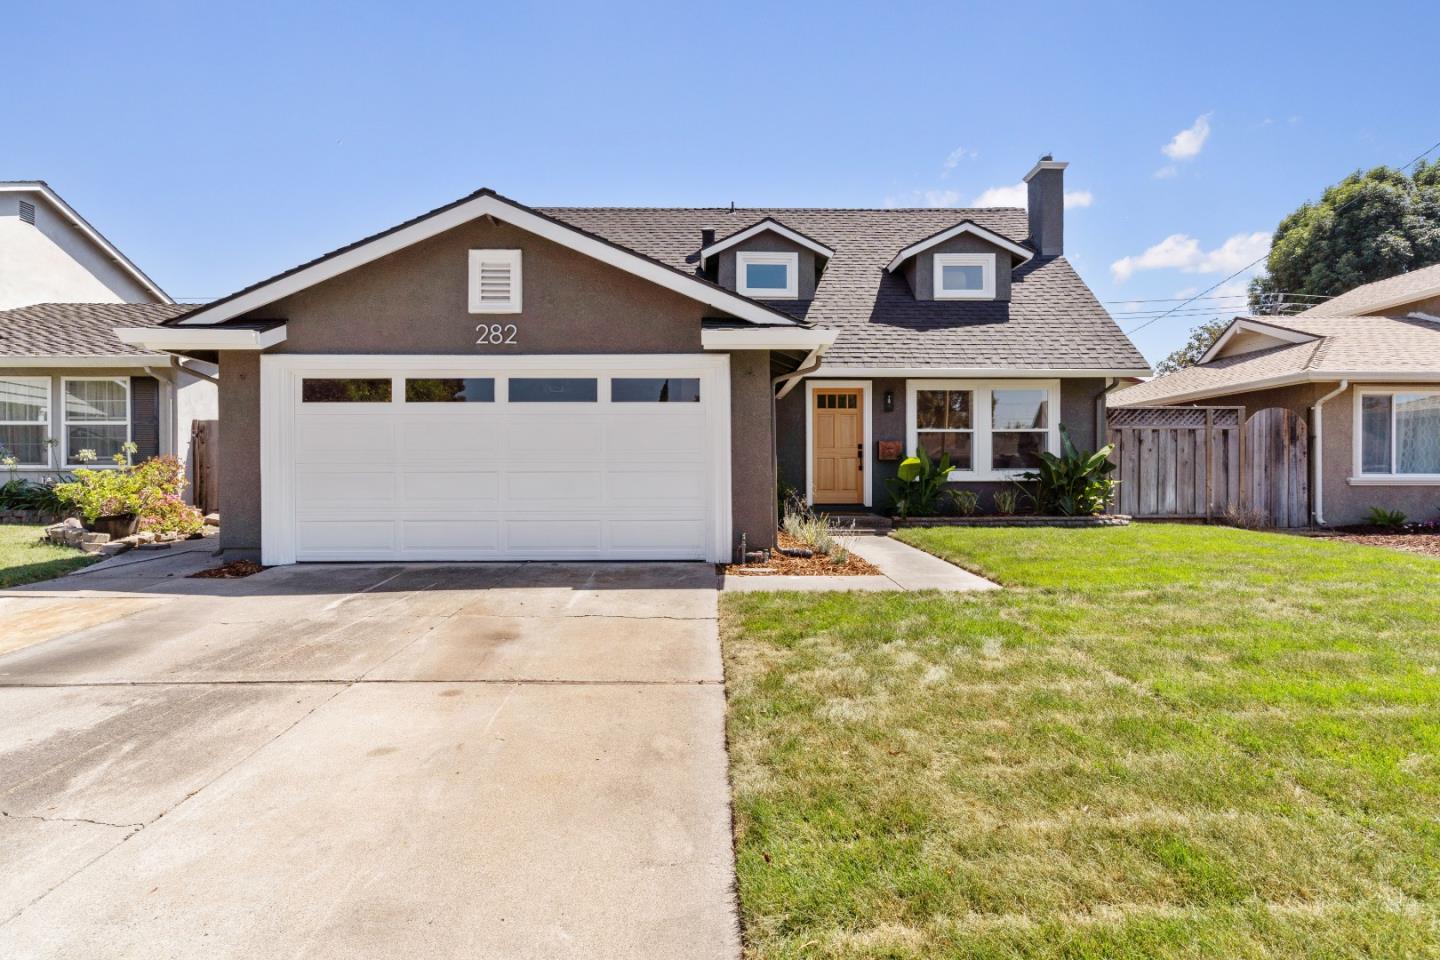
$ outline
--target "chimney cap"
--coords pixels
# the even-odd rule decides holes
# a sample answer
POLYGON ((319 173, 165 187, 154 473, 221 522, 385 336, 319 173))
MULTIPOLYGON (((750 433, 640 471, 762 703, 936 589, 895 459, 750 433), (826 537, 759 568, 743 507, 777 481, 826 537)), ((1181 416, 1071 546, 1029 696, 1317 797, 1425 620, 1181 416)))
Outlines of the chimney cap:
POLYGON ((1031 170, 1023 178, 1027 183, 1043 170, 1053 170, 1062 171, 1068 166, 1068 162, 1053 160, 1053 156, 1047 153, 1043 155, 1031 170))

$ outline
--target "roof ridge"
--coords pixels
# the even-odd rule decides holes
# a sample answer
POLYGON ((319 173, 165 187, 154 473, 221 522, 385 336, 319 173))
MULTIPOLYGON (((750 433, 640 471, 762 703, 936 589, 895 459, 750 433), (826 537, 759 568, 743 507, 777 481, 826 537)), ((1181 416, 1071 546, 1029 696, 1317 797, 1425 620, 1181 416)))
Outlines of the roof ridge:
POLYGON ((663 206, 565 205, 538 204, 533 209, 546 210, 565 210, 647 212, 716 212, 728 214, 746 212, 866 212, 908 214, 923 213, 963 213, 992 212, 1025 213, 1027 208, 1010 206, 996 207, 835 207, 817 206, 785 207, 763 206, 710 207, 682 206, 667 207, 663 206))

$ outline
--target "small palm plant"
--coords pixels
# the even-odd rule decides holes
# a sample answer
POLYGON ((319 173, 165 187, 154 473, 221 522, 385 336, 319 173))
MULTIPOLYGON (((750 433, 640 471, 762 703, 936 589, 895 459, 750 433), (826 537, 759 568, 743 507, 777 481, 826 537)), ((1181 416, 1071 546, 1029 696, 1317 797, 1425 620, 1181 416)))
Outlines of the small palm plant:
POLYGON ((1097 451, 1080 451, 1075 446, 1063 425, 1060 429, 1062 453, 1058 456, 1045 451, 1039 454, 1040 463, 1036 470, 1023 474, 1023 479, 1035 483, 1035 491, 1028 496, 1034 501, 1038 513, 1067 516, 1092 516, 1103 512, 1113 497, 1118 481, 1111 476, 1117 466, 1109 459, 1114 447, 1109 444, 1097 451))

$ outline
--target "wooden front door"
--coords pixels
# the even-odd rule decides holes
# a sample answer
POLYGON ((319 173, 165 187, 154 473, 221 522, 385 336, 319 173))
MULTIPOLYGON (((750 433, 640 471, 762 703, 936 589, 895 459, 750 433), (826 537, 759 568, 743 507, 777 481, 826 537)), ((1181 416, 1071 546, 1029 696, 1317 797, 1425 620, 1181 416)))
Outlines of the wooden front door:
POLYGON ((864 435, 862 390, 858 388, 815 388, 813 392, 813 451, 813 501, 818 504, 860 504, 863 500, 863 465, 864 435))

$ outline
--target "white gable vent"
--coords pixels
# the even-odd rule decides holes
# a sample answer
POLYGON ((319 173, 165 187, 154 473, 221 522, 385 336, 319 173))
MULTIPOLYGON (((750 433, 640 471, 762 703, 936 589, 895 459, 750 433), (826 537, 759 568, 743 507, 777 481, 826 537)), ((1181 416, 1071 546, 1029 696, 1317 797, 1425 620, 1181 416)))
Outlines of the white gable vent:
POLYGON ((36 221, 35 206, 32 204, 23 200, 19 202, 19 216, 21 221, 28 224, 34 225, 36 221))
POLYGON ((521 250, 470 250, 469 255, 469 309, 471 313, 521 313, 521 250))

